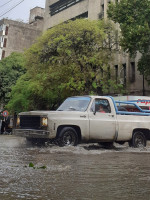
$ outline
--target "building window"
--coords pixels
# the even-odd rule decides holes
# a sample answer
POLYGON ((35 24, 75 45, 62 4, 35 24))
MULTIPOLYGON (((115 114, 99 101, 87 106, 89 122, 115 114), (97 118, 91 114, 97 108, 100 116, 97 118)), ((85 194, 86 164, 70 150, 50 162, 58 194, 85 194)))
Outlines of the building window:
POLYGON ((5 58, 5 51, 3 49, 2 54, 2 58, 5 58))
POLYGON ((116 85, 118 82, 118 65, 115 65, 115 75, 116 85))
POLYGON ((8 35, 8 26, 6 26, 5 33, 5 35, 8 35))
POLYGON ((3 48, 4 47, 6 47, 7 39, 8 38, 4 38, 3 48))
POLYGON ((104 3, 102 3, 101 6, 101 11, 99 15, 99 19, 105 18, 104 17, 104 3))
POLYGON ((111 77, 110 66, 107 67, 108 79, 112 78, 111 77))
POLYGON ((116 46, 116 50, 119 50, 119 41, 118 37, 119 39, 118 29, 115 34, 115 40, 116 46))
POLYGON ((131 83, 135 82, 135 62, 131 62, 130 65, 130 81, 131 83))
POLYGON ((84 0, 59 0, 59 1, 49 6, 50 10, 50 12, 51 16, 52 16, 70 7, 76 4, 77 3, 81 2, 82 1, 84 0))
POLYGON ((71 18, 71 20, 82 19, 87 19, 88 17, 88 12, 86 12, 73 18, 71 18))
POLYGON ((123 84, 126 89, 126 64, 123 64, 123 84))

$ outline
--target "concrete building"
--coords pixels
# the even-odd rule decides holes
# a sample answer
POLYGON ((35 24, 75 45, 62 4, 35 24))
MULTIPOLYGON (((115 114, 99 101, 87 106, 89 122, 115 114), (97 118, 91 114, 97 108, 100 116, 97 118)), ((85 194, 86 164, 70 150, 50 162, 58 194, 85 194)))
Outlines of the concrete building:
POLYGON ((35 26, 42 31, 43 31, 44 19, 44 14, 45 10, 42 8, 40 7, 36 7, 30 10, 29 23, 30 25, 34 25, 35 26))
MULTIPOLYGON (((107 11, 108 5, 110 1, 116 1, 114 0, 46 0, 45 9, 43 30, 46 30, 60 23, 68 20, 82 17, 83 18, 88 18, 94 20, 100 19, 103 18, 107 18, 107 11)), ((136 58, 132 59, 126 54, 122 53, 121 54, 117 54, 113 63, 112 64, 112 68, 114 68, 114 72, 117 81, 122 83, 127 90, 128 95, 129 94, 136 95, 150 95, 150 88, 147 83, 147 81, 144 81, 143 76, 138 73, 137 69, 137 65, 140 55, 138 54, 136 58)))
POLYGON ((25 48, 26 49, 29 48, 35 41, 37 37, 41 35, 43 28, 43 22, 44 9, 37 7, 33 9, 32 9, 30 13, 30 24, 25 23, 17 21, 10 20, 8 19, 4 19, 0 20, 0 60, 8 56, 13 52, 23 52, 25 48))

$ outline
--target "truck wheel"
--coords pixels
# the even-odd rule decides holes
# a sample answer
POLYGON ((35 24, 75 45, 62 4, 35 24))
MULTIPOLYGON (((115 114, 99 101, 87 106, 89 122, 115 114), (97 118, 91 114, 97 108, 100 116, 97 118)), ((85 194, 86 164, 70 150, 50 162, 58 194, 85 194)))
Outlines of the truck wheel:
POLYGON ((147 146, 146 145, 146 139, 143 133, 139 131, 135 132, 134 131, 132 138, 133 139, 129 142, 129 146, 136 148, 143 147, 147 146))
POLYGON ((64 128, 63 128, 58 136, 58 145, 62 147, 65 146, 76 146, 78 143, 78 136, 76 130, 70 127, 66 127, 64 128))

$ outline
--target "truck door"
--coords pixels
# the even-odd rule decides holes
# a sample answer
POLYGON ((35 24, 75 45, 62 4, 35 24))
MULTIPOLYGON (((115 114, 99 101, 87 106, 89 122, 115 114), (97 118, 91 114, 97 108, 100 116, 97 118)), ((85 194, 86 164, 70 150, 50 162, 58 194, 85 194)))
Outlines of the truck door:
POLYGON ((116 114, 113 103, 108 101, 108 99, 102 98, 96 98, 93 102, 90 110, 89 113, 90 139, 91 140, 98 140, 107 141, 111 141, 115 140, 116 136, 116 114))

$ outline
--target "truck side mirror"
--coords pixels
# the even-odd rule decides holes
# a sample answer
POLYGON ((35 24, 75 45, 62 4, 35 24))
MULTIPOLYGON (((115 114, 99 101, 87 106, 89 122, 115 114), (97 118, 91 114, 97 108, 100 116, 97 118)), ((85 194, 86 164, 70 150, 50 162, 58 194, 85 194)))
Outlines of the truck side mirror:
POLYGON ((96 110, 95 107, 90 109, 92 110, 90 111, 92 111, 94 115, 96 114, 96 110))

